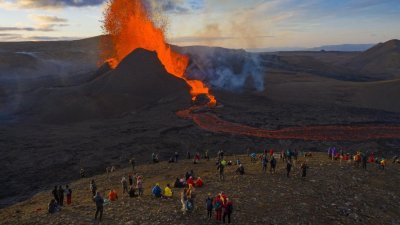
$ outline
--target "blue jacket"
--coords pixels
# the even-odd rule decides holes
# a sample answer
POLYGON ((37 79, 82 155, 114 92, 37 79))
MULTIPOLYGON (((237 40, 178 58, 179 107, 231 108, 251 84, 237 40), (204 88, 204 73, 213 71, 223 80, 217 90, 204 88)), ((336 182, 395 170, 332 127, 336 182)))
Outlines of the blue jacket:
POLYGON ((153 187, 152 192, 153 195, 157 197, 161 197, 162 193, 162 191, 160 187, 156 185, 157 186, 153 187))

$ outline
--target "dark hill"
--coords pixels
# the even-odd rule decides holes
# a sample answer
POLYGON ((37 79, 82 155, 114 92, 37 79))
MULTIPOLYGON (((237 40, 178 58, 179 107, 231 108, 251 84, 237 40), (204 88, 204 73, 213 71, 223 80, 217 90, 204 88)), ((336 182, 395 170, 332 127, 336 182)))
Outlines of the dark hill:
POLYGON ((380 43, 349 60, 346 65, 352 68, 361 72, 365 72, 372 73, 379 75, 379 74, 388 73, 394 76, 398 75, 400 71, 400 40, 395 39, 382 43, 380 43))
POLYGON ((31 114, 40 118, 40 120, 52 123, 61 123, 81 121, 91 119, 99 119, 112 117, 138 110, 147 105, 167 101, 176 106, 176 111, 190 102, 189 88, 184 81, 167 73, 164 67, 159 60, 155 52, 150 52, 143 49, 137 49, 125 58, 116 69, 101 75, 88 83, 77 86, 56 88, 47 88, 36 91, 34 95, 30 97, 32 100, 32 110, 31 114))

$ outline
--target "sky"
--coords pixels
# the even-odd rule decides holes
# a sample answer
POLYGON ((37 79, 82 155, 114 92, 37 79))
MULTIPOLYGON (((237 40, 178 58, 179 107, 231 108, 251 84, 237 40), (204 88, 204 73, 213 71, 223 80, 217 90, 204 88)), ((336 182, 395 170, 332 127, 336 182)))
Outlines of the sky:
MULTIPOLYGON (((281 48, 300 47, 304 48, 338 44, 361 44, 382 42, 392 39, 400 39, 400 0, 245 0, 145 0, 147 5, 154 11, 162 12, 168 20, 167 38, 170 43, 184 46, 191 45, 206 45, 233 48, 281 48)), ((106 0, 0 0, 0 41, 20 41, 69 40, 78 39, 100 35, 104 32, 101 29, 103 13, 106 6, 106 0)))

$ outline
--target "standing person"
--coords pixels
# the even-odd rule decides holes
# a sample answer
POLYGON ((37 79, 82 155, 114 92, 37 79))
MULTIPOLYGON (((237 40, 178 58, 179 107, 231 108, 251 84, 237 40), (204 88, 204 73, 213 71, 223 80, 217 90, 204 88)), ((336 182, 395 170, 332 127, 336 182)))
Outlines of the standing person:
POLYGON ((178 162, 179 154, 180 153, 176 152, 174 154, 175 162, 177 163, 178 162))
POLYGON ((264 154, 262 158, 262 170, 265 174, 267 170, 267 164, 268 162, 267 155, 264 154))
POLYGON ((72 202, 72 189, 68 187, 70 186, 66 185, 66 193, 67 201, 67 205, 70 205, 72 202))
POLYGON ((306 177, 308 167, 306 163, 307 162, 303 162, 301 165, 302 177, 306 177))
POLYGON ((216 220, 218 221, 222 221, 222 211, 223 205, 220 195, 218 195, 215 200, 214 204, 213 208, 214 207, 216 214, 216 220))
POLYGON ((219 162, 218 165, 217 169, 219 172, 219 180, 222 181, 224 180, 224 167, 225 167, 222 162, 219 162))
POLYGON ((210 158, 209 159, 209 154, 207 149, 205 152, 205 157, 203 158, 207 159, 208 162, 210 158))
POLYGON ((362 154, 362 167, 365 171, 367 168, 367 160, 368 162, 367 155, 366 154, 362 154))
POLYGON ((132 171, 134 171, 135 167, 135 158, 131 158, 133 159, 129 159, 131 160, 129 161, 132 167, 132 171))
POLYGON ((63 206, 64 194, 64 190, 60 184, 58 191, 59 199, 59 205, 62 206, 63 206))
POLYGON ((143 194, 143 183, 142 178, 141 176, 137 176, 137 182, 138 196, 144 195, 143 194))
POLYGON ((229 198, 226 198, 225 201, 224 208, 223 219, 223 223, 225 223, 225 218, 228 217, 228 223, 232 222, 231 221, 231 214, 233 210, 233 205, 231 201, 230 202, 229 198))
POLYGON ((57 186, 55 186, 52 192, 54 198, 57 203, 59 204, 60 199, 59 201, 59 195, 58 191, 57 186))
POLYGON ((132 173, 129 173, 128 176, 129 186, 132 186, 133 184, 133 177, 132 173))
POLYGON ((187 210, 186 208, 187 200, 187 196, 186 194, 187 190, 185 187, 181 193, 181 202, 182 206, 181 210, 183 213, 184 214, 185 214, 187 210))
POLYGON ((190 159, 191 157, 190 153, 191 152, 187 151, 187 159, 190 159))
POLYGON ((83 178, 85 177, 85 171, 82 167, 80 170, 80 177, 83 178))
POLYGON ((90 189, 92 193, 92 197, 96 195, 97 189, 97 188, 96 184, 94 180, 91 180, 90 187, 90 189))
POLYGON ((94 203, 95 201, 96 207, 95 220, 97 220, 97 217, 100 212, 99 222, 100 221, 102 220, 103 210, 104 199, 101 197, 100 192, 96 192, 95 196, 93 198, 94 203))
POLYGON ((292 167, 291 161, 289 160, 287 160, 286 171, 287 169, 287 176, 289 179, 291 169, 292 167))
POLYGON ((211 197, 211 193, 208 193, 208 197, 206 199, 206 204, 207 214, 207 218, 210 219, 212 218, 213 202, 213 198, 211 197))
POLYGON ((272 156, 270 162, 270 173, 273 173, 271 172, 275 173, 276 165, 277 162, 274 156, 272 156))
POLYGON ((122 177, 121 184, 122 184, 123 194, 126 193, 128 193, 128 182, 125 177, 122 177))

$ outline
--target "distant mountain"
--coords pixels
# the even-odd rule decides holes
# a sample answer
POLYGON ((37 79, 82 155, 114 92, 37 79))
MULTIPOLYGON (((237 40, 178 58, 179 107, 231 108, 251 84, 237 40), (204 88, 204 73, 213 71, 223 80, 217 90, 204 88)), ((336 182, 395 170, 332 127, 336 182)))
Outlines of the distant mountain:
POLYGON ((305 50, 312 51, 323 51, 321 50, 330 51, 364 51, 370 48, 376 44, 342 44, 340 45, 328 45, 317 47, 307 49, 305 50))
POLYGON ((400 40, 395 39, 378 44, 349 60, 345 65, 353 69, 358 71, 363 72, 373 73, 377 75, 384 73, 388 73, 398 77, 400 76, 400 40))

